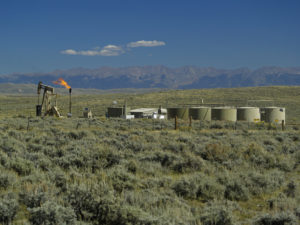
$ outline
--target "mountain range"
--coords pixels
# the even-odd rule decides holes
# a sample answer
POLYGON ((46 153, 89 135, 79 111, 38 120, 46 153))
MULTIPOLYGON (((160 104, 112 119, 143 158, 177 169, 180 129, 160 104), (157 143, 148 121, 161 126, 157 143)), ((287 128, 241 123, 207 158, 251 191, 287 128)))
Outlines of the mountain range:
POLYGON ((187 66, 176 68, 172 68, 158 65, 160 66, 137 66, 116 68, 108 67, 102 67, 95 69, 76 68, 67 70, 57 70, 47 73, 19 73, 0 75, 0 83, 29 84, 36 84, 40 81, 46 84, 52 85, 52 82, 61 77, 67 81, 72 87, 77 88, 111 89, 130 88, 156 88, 179 89, 217 88, 259 86, 288 85, 300 85, 300 67, 291 68, 273 67, 263 67, 255 70, 251 70, 247 68, 231 69, 219 69, 211 67, 203 68, 204 67, 187 66))

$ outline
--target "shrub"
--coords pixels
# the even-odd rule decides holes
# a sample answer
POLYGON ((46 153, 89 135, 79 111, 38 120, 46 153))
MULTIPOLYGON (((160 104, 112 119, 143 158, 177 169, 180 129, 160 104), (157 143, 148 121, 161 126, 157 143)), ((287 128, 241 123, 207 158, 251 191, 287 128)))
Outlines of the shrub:
POLYGON ((231 180, 226 186, 224 194, 224 197, 229 200, 240 200, 244 201, 248 200, 249 196, 249 192, 248 188, 244 186, 242 181, 240 180, 231 180))
POLYGON ((0 198, 0 222, 4 224, 5 225, 11 224, 17 212, 18 207, 18 203, 14 195, 12 194, 8 194, 3 196, 0 198))
POLYGON ((281 186, 284 180, 284 174, 280 171, 276 170, 272 170, 274 171, 266 172, 263 174, 259 173, 255 171, 251 171, 245 174, 240 175, 244 179, 242 179, 249 190, 252 194, 257 195, 275 190, 281 186))
POLYGON ((221 199, 224 195, 224 186, 219 184, 216 180, 210 177, 206 176, 205 177, 201 177, 201 179, 197 182, 198 184, 197 193, 197 198, 201 198, 202 200, 206 200, 206 201, 214 199, 221 199))
POLYGON ((82 220, 87 221, 91 219, 95 211, 96 205, 96 196, 93 195, 91 188, 89 188, 83 185, 72 185, 67 191, 67 195, 66 199, 67 201, 72 207, 76 215, 78 220, 82 220))
POLYGON ((128 171, 134 174, 137 172, 137 163, 134 161, 132 160, 128 162, 126 166, 128 171))
POLYGON ((299 207, 295 209, 295 214, 300 221, 300 207, 299 207))
POLYGON ((213 202, 213 203, 208 204, 204 209, 200 216, 200 219, 203 225, 233 225, 234 223, 233 217, 228 209, 228 208, 221 204, 220 206, 217 202, 213 202))
POLYGON ((30 222, 34 225, 46 224, 53 225, 68 225, 68 224, 72 225, 76 222, 76 217, 74 212, 71 208, 62 206, 52 201, 46 201, 42 206, 30 209, 29 208, 30 216, 30 222))
POLYGON ((20 175, 22 176, 29 175, 32 171, 34 167, 32 162, 29 161, 21 158, 13 158, 15 159, 11 159, 11 162, 10 167, 14 170, 20 175))
POLYGON ((172 185, 172 188, 176 194, 180 197, 190 198, 191 199, 195 199, 197 196, 197 185, 195 181, 196 180, 184 178, 176 182, 172 185))
POLYGON ((41 188, 36 188, 38 189, 28 190, 22 190, 19 194, 19 196, 20 202, 27 206, 27 207, 32 208, 39 207, 46 201, 47 197, 45 193, 41 188))
POLYGON ((221 163, 227 160, 229 155, 229 148, 228 148, 223 145, 219 143, 214 143, 212 144, 208 144, 205 146, 205 150, 204 150, 200 153, 202 158, 205 160, 209 160, 208 161, 221 163))
POLYGON ((0 152, 0 164, 5 167, 9 166, 8 165, 9 159, 6 153, 5 153, 1 151, 0 152))
POLYGON ((296 217, 291 213, 289 212, 281 212, 283 213, 278 213, 273 215, 267 214, 262 215, 255 219, 254 218, 253 225, 294 225, 298 224, 297 221, 296 217))
POLYGON ((109 174, 111 181, 111 183, 116 191, 121 192, 126 189, 128 190, 132 190, 137 182, 137 179, 132 174, 125 171, 120 168, 115 168, 117 169, 113 169, 109 174))
POLYGON ((292 182, 289 182, 285 190, 284 189, 285 194, 289 197, 294 198, 295 196, 296 189, 297 187, 294 181, 290 181, 292 182))
POLYGON ((203 168, 204 168, 205 163, 203 159, 201 157, 190 155, 192 154, 186 154, 182 157, 183 159, 176 160, 173 164, 172 169, 173 170, 176 172, 182 173, 184 172, 199 171, 203 168))
POLYGON ((111 219, 112 214, 116 211, 116 206, 118 202, 112 190, 112 188, 108 187, 105 183, 101 183, 98 185, 89 186, 83 183, 79 185, 73 185, 68 189, 67 193, 66 200, 72 207, 76 215, 78 220, 89 221, 97 221, 96 225, 97 224, 110 224, 106 222, 111 219))
POLYGON ((0 188, 7 189, 14 181, 15 179, 16 178, 9 174, 4 173, 6 174, 0 174, 0 188))
POLYGON ((142 225, 140 224, 147 225, 156 225, 160 224, 158 220, 141 209, 132 206, 124 205, 116 210, 115 212, 111 212, 112 216, 108 216, 107 224, 111 224, 126 225, 130 224, 131 225, 142 225))

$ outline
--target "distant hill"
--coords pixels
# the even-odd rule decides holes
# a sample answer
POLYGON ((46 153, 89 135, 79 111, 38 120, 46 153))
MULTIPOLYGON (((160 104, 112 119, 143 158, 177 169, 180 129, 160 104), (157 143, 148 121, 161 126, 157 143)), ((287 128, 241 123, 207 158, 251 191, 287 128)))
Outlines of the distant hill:
POLYGON ((50 84, 59 77, 63 77, 73 88, 90 88, 107 90, 110 89, 133 88, 157 88, 186 89, 209 88, 221 88, 238 87, 261 86, 284 85, 300 85, 300 67, 296 68, 265 67, 255 70, 251 70, 247 68, 243 68, 230 70, 226 69, 206 68, 202 68, 191 66, 187 66, 176 68, 171 68, 163 66, 141 66, 137 67, 124 67, 120 68, 104 67, 96 69, 90 69, 78 68, 66 70, 58 70, 48 73, 18 73, 6 75, 0 75, 0 83, 36 84, 40 81, 50 84))
MULTIPOLYGON (((72 92, 73 95, 80 95, 101 94, 107 94, 122 93, 131 94, 129 93, 135 94, 148 93, 162 91, 166 89, 152 88, 140 88, 138 89, 134 88, 112 89, 104 89, 104 90, 89 88, 74 88, 72 92)), ((0 94, 9 95, 36 95, 37 93, 37 84, 30 84, 8 83, 0 83, 0 94)), ((68 94, 68 90, 64 88, 59 88, 55 87, 55 93, 64 94, 68 94)))

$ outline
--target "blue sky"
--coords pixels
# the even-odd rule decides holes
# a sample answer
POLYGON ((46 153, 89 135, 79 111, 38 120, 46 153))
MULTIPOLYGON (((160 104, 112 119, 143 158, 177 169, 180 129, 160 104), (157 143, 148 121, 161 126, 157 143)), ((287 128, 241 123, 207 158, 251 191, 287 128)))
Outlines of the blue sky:
POLYGON ((125 66, 154 65, 164 65, 172 67, 191 65, 202 67, 232 68, 247 67, 254 69, 263 66, 280 66, 289 67, 300 66, 300 0, 212 0, 208 1, 197 0, 173 1, 165 0, 94 0, 35 0, 0 0, 0 74, 4 74, 16 72, 48 72, 58 69, 67 69, 76 67, 95 68, 106 66, 118 67, 125 66))

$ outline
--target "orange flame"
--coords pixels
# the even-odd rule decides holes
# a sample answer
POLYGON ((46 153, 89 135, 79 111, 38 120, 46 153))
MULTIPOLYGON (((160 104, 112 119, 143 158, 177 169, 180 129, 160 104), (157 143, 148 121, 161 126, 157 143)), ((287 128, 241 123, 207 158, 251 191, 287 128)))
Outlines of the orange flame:
POLYGON ((60 77, 57 81, 53 81, 54 85, 55 84, 61 85, 68 89, 69 89, 72 87, 68 85, 68 83, 61 78, 60 77))

